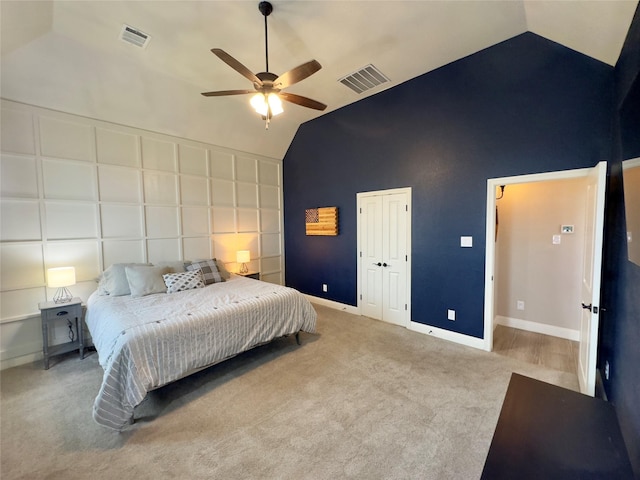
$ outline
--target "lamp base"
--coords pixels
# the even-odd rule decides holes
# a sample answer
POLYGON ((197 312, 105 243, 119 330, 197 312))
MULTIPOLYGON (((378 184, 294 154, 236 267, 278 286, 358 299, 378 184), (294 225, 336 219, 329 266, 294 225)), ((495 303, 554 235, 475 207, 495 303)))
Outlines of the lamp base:
POLYGON ((241 266, 239 273, 244 274, 248 273, 248 268, 246 263, 242 263, 241 266))
POLYGON ((65 287, 60 287, 56 292, 56 293, 53 298, 54 303, 58 304, 59 303, 66 303, 71 301, 73 297, 70 291, 65 287))

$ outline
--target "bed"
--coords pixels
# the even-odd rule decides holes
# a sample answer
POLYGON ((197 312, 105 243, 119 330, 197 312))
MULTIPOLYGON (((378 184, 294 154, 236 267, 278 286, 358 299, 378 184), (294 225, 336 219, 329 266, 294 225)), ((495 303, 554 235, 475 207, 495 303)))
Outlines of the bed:
POLYGON ((148 392, 279 337, 297 334, 301 331, 315 333, 316 313, 308 300, 294 289, 233 275, 226 281, 213 283, 204 287, 171 293, 157 293, 140 296, 127 295, 111 296, 94 292, 87 301, 86 321, 104 371, 103 381, 93 407, 93 419, 103 426, 118 430, 133 422, 134 408, 142 402, 148 392))

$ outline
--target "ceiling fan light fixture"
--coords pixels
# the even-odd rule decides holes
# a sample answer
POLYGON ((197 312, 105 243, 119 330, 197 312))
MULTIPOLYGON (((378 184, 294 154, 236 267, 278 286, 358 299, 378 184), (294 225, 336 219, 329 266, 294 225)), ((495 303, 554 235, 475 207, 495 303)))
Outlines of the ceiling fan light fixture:
POLYGON ((267 97, 267 99, 271 113, 275 116, 283 112, 283 108, 281 99, 278 95, 274 93, 270 93, 267 97))
POLYGON ((210 51, 241 75, 252 82, 255 92, 251 90, 233 90, 202 92, 202 96, 213 97, 231 95, 253 94, 250 103, 256 112, 261 115, 266 122, 267 129, 271 118, 283 112, 282 100, 305 107, 321 111, 325 110, 327 106, 321 102, 299 95, 281 91, 286 88, 303 80, 322 68, 319 62, 312 60, 296 67, 279 76, 269 71, 268 40, 267 17, 273 12, 273 6, 267 1, 260 1, 259 10, 264 17, 265 37, 265 72, 254 73, 233 57, 219 48, 214 48, 210 51))
POLYGON ((251 105, 257 113, 264 117, 270 117, 275 116, 283 112, 282 102, 281 101, 277 94, 273 93, 266 94, 260 93, 256 93, 250 100, 251 105))

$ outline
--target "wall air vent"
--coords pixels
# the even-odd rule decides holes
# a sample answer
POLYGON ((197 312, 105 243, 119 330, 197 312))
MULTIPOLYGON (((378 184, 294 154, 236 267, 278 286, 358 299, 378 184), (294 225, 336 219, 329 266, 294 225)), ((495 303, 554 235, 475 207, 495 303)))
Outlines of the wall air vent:
POLYGON ((151 38, 148 34, 129 26, 125 24, 122 29, 120 37, 121 40, 139 47, 146 48, 151 38))
POLYGON ((385 83, 391 81, 374 66, 370 64, 353 73, 350 74, 338 80, 338 81, 359 94, 385 83))

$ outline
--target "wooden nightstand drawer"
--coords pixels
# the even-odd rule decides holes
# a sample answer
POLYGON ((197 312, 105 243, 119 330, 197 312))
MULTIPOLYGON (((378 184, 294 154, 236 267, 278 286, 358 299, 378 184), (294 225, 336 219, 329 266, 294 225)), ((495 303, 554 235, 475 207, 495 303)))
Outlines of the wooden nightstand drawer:
POLYGON ((43 310, 43 321, 64 320, 68 319, 71 320, 75 320, 75 318, 81 316, 81 305, 72 305, 68 307, 63 306, 46 310, 43 310))

